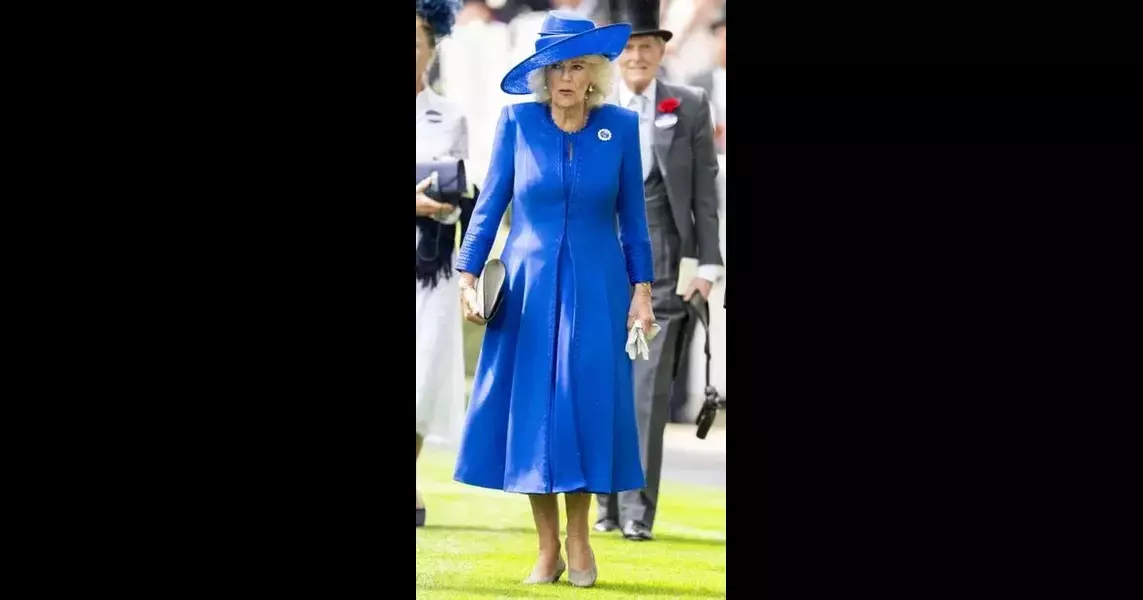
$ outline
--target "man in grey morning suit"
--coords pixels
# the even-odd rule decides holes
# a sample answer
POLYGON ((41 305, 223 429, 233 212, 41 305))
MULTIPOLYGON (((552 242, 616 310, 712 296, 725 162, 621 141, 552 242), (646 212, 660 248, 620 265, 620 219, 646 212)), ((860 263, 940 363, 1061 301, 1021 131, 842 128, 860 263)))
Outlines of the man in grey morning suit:
POLYGON ((716 177, 718 172, 709 99, 701 89, 668 84, 655 78, 671 33, 659 28, 659 0, 611 0, 612 21, 630 23, 633 30, 626 49, 617 61, 622 77, 608 101, 639 113, 646 205, 654 262, 655 281, 652 287, 652 305, 661 333, 650 342, 650 360, 634 360, 635 398, 646 488, 612 495, 598 495, 598 520, 594 529, 604 532, 621 528, 625 539, 649 541, 656 514, 665 426, 668 419, 670 395, 678 358, 686 349, 687 300, 696 293, 707 299, 714 282, 721 276, 722 260, 720 251, 716 177), (683 297, 677 294, 680 260, 684 257, 697 259, 698 268, 683 297))

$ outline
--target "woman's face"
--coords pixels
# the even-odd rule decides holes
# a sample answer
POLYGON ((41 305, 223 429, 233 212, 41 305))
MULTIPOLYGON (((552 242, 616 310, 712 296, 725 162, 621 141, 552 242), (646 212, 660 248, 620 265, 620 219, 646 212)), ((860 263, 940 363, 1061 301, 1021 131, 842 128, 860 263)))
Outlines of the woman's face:
POLYGON ((425 23, 420 16, 416 16, 416 72, 417 82, 421 81, 426 71, 432 56, 432 49, 430 45, 430 41, 425 28, 425 23))
POLYGON ((576 58, 546 67, 546 82, 551 95, 553 104, 562 108, 569 108, 586 102, 587 91, 590 84, 588 63, 583 58, 576 58))

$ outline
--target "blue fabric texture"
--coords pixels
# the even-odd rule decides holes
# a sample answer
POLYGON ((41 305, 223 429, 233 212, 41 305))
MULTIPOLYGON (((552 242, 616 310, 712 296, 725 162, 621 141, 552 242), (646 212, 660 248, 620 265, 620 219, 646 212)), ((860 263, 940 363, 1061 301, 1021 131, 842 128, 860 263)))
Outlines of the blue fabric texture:
POLYGON ((458 256, 457 270, 480 275, 507 206, 512 201, 512 224, 501 257, 507 273, 503 306, 486 328, 454 476, 457 481, 475 486, 529 494, 576 492, 611 493, 645 487, 635 417, 632 362, 624 351, 632 284, 654 280, 644 196, 637 113, 609 104, 590 110, 585 128, 571 134, 557 128, 547 105, 535 102, 505 106, 499 119, 489 172, 458 256))

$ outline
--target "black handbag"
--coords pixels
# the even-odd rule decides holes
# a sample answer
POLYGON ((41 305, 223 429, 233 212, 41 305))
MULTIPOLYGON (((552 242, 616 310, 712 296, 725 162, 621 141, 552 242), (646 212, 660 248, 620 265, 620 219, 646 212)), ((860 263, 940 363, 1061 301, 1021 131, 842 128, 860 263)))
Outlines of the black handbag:
POLYGON ((454 206, 459 205, 460 197, 468 191, 468 185, 465 168, 465 162, 461 159, 445 159, 439 161, 416 163, 416 180, 418 184, 435 173, 437 173, 431 184, 423 193, 428 197, 438 202, 447 203, 454 206))
MULTIPOLYGON (((431 199, 461 209, 461 235, 463 235, 474 206, 474 199, 477 189, 473 187, 473 198, 468 197, 468 185, 464 160, 445 156, 445 158, 416 164, 416 184, 432 177, 430 186, 422 192, 431 199)), ((429 217, 417 216, 416 225, 421 234, 421 240, 416 250, 417 280, 435 287, 442 278, 448 278, 452 270, 452 258, 456 225, 446 225, 429 217)))

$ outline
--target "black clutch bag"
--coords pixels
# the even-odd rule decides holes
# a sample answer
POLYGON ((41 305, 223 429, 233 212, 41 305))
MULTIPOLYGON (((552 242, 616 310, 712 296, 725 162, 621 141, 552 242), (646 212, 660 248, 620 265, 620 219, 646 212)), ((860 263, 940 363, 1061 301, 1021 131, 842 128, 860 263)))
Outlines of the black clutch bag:
POLYGON ((496 315, 503 301, 504 293, 504 285, 506 278, 506 270, 504 264, 498 259, 493 258, 487 262, 477 283, 477 294, 482 304, 482 317, 486 323, 491 321, 496 315))
POLYGON ((436 176, 431 184, 424 194, 433 200, 458 206, 462 195, 466 193, 468 189, 464 161, 460 159, 447 159, 439 161, 416 163, 416 183, 420 183, 435 172, 436 176))

